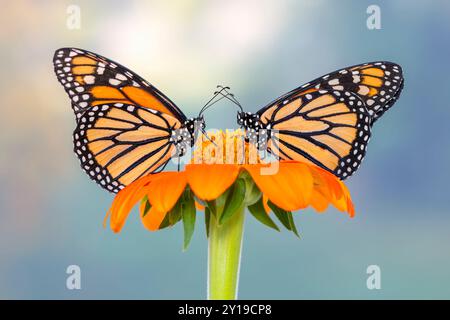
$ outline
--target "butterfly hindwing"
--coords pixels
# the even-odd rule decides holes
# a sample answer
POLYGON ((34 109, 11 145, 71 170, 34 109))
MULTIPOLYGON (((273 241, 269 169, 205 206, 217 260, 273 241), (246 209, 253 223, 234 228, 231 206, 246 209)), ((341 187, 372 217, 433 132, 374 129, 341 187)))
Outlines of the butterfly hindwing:
POLYGON ((172 156, 175 148, 170 139, 173 129, 181 128, 181 124, 176 118, 158 111, 129 104, 116 103, 97 105, 80 116, 77 127, 74 132, 74 150, 78 157, 85 172, 102 187, 112 192, 117 192, 125 186, 144 175, 152 173, 165 166, 172 156))
POLYGON ((56 51, 53 60, 56 75, 59 81, 64 87, 71 100, 73 109, 78 119, 80 118, 82 113, 97 105, 111 103, 125 103, 137 105, 159 111, 172 116, 183 122, 186 118, 179 108, 168 98, 152 85, 130 70, 123 66, 115 62, 97 54, 85 50, 74 48, 61 48, 56 51))

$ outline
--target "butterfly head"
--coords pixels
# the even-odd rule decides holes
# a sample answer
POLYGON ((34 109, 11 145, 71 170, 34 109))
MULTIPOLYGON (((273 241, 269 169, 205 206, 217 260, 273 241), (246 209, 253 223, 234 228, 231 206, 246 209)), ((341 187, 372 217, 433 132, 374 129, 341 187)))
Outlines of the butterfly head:
POLYGON ((201 132, 205 133, 205 126, 206 128, 205 120, 202 114, 199 117, 187 119, 184 123, 184 127, 187 131, 189 133, 191 146, 193 145, 200 131, 201 132))
POLYGON ((185 121, 184 125, 192 136, 196 136, 197 135, 199 131, 204 131, 206 126, 205 121, 203 115, 200 116, 196 118, 191 118, 185 121))

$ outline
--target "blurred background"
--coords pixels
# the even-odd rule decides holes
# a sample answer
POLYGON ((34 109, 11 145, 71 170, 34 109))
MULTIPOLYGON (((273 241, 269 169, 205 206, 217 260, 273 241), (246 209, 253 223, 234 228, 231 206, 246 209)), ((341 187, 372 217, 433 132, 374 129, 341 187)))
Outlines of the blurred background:
MULTIPOLYGON (((0 37, 1 50, 0 107, 0 298, 20 299, 202 299, 206 297, 206 274, 207 244, 201 212, 191 247, 182 253, 182 225, 152 234, 143 228, 135 210, 120 235, 102 227, 102 221, 113 197, 90 180, 82 171, 72 148, 72 133, 75 123, 68 98, 53 73, 52 56, 56 48, 68 46, 78 47, 99 53, 123 64, 148 80, 167 95, 189 115, 194 115, 210 97, 217 84, 229 85, 248 111, 255 111, 280 95, 312 79, 342 67, 375 60, 389 60, 403 65, 406 81, 401 99, 375 125, 367 156, 359 172, 347 181, 357 212, 355 219, 332 209, 320 215, 309 209, 294 215, 302 236, 300 240, 288 232, 278 233, 263 226, 250 216, 246 220, 239 297, 243 299, 369 299, 450 298, 450 168, 449 84, 450 80, 450 3, 446 1, 271 1, 267 0, 191 1, 18 1, 2 2, 0 37), (66 285, 66 267, 73 264, 81 267, 81 290, 67 290, 66 285), (368 30, 366 8, 372 4, 380 5, 381 30, 368 30), (381 290, 367 290, 368 265, 378 265, 381 269, 381 290), (72 4, 81 10, 80 28, 70 29, 72 4)), ((236 108, 223 102, 206 114, 209 128, 235 128, 236 108)))

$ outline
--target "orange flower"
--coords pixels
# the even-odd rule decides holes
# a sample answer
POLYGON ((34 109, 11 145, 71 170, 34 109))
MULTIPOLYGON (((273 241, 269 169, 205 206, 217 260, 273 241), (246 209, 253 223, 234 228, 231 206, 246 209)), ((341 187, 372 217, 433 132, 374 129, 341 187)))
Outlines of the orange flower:
POLYGON ((121 230, 131 210, 138 201, 145 198, 140 207, 140 216, 145 227, 152 231, 160 229, 169 212, 175 208, 178 202, 184 200, 184 193, 196 200, 196 206, 201 209, 226 195, 237 180, 243 178, 246 182, 247 190, 254 187, 256 193, 247 192, 241 197, 244 205, 249 206, 260 200, 266 213, 275 206, 287 212, 303 209, 311 205, 317 212, 322 212, 331 204, 339 210, 348 212, 350 216, 354 217, 354 210, 348 189, 341 181, 332 174, 311 164, 291 161, 284 161, 266 164, 252 154, 251 146, 243 142, 243 132, 239 130, 234 132, 220 132, 212 137, 214 144, 208 141, 200 141, 201 149, 196 149, 192 163, 186 165, 185 170, 179 172, 169 171, 150 175, 140 178, 123 189, 117 194, 107 215, 110 219, 110 226, 116 233, 121 230))

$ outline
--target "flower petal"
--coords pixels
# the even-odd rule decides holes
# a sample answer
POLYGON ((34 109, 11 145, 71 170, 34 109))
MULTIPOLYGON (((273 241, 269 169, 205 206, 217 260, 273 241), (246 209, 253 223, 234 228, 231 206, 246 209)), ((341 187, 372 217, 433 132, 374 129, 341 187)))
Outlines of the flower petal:
POLYGON ((155 177, 149 185, 147 189, 147 195, 150 202, 152 206, 159 212, 167 212, 171 210, 178 200, 185 189, 187 182, 186 176, 185 172, 176 172, 173 171, 169 172, 161 172, 154 175, 155 177))
POLYGON ((187 181, 193 191, 197 197, 203 200, 212 200, 217 198, 229 188, 235 181, 239 173, 239 166, 231 164, 190 164, 186 166, 187 181))
POLYGON ((205 206, 204 206, 196 201, 195 200, 195 205, 196 209, 200 211, 204 211, 205 210, 205 206))
POLYGON ((311 205, 316 211, 321 212, 325 211, 327 208, 329 204, 329 202, 328 198, 324 196, 321 192, 315 189, 311 198, 311 205))
POLYGON ((262 192, 277 206, 287 211, 292 211, 307 207, 310 203, 313 189, 313 177, 308 165, 303 163, 295 162, 280 162, 278 170, 275 174, 269 175, 261 175, 261 168, 266 165, 246 165, 245 168, 251 175, 254 181, 262 192))
POLYGON ((331 202, 339 211, 347 211, 352 218, 354 214, 354 210, 349 191, 348 190, 344 183, 331 173, 319 167, 312 168, 314 180, 314 192, 311 205, 318 211, 321 212, 325 210, 327 205, 331 202))
POLYGON ((111 229, 115 232, 120 232, 131 210, 138 201, 143 198, 146 192, 146 186, 150 183, 154 176, 150 175, 139 179, 135 181, 117 193, 116 197, 114 199, 110 209, 107 214, 107 217, 110 216, 110 225, 111 229))
POLYGON ((151 231, 155 231, 158 230, 167 213, 168 212, 161 212, 156 209, 153 206, 145 216, 140 215, 141 219, 142 222, 145 228, 151 231))

